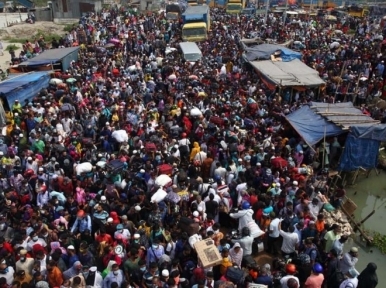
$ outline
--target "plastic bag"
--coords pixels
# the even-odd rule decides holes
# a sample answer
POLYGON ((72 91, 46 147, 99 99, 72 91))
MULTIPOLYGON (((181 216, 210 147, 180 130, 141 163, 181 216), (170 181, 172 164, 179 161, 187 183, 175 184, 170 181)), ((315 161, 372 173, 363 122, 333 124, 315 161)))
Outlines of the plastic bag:
POLYGON ((151 203, 158 203, 162 201, 166 198, 167 194, 167 192, 161 189, 158 189, 156 193, 151 197, 151 203))
POLYGON ((123 141, 128 141, 128 135, 126 131, 124 130, 117 130, 112 133, 112 137, 117 141, 120 143, 125 142, 123 141))
POLYGON ((91 172, 93 167, 91 163, 89 162, 83 162, 85 163, 81 163, 76 166, 75 170, 77 175, 81 175, 82 173, 86 173, 91 172))

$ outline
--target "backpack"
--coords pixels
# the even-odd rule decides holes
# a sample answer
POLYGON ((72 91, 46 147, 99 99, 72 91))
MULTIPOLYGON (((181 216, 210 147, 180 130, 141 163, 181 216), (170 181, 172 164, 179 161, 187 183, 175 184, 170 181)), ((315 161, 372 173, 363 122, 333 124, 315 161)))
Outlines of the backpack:
POLYGON ((345 280, 345 276, 343 272, 340 269, 340 263, 338 260, 337 265, 335 272, 329 277, 328 282, 328 287, 331 288, 339 288, 340 284, 345 280))
POLYGON ((243 283, 244 273, 244 272, 242 269, 235 267, 232 266, 227 268, 226 275, 225 275, 227 279, 236 285, 239 285, 243 283))

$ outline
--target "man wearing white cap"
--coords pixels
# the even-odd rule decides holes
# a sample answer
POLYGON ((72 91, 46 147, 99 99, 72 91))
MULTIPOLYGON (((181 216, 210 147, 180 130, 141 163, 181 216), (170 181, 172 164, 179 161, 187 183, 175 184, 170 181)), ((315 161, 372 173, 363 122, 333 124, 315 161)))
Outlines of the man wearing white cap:
POLYGON ((26 164, 26 170, 31 169, 35 172, 33 173, 36 174, 38 173, 38 163, 34 160, 33 159, 30 155, 28 158, 27 156, 27 160, 25 166, 26 164))
POLYGON ((271 194, 272 192, 272 196, 279 195, 280 195, 280 194, 282 190, 280 189, 281 185, 280 183, 274 183, 271 185, 275 186, 271 189, 270 190, 271 194))
POLYGON ((27 250, 23 249, 21 249, 19 253, 20 257, 20 258, 16 263, 15 268, 16 266, 16 272, 23 270, 30 274, 31 276, 34 262, 34 259, 32 258, 27 257, 27 250))
POLYGON ((355 271, 355 266, 358 261, 358 252, 359 252, 357 247, 352 247, 349 252, 345 253, 340 261, 340 270, 344 273, 346 273, 351 270, 349 269, 354 269, 355 271))
POLYGON ((97 267, 95 266, 92 267, 84 266, 82 268, 82 273, 86 283, 86 288, 102 288, 103 286, 103 279, 101 274, 97 271, 97 267))

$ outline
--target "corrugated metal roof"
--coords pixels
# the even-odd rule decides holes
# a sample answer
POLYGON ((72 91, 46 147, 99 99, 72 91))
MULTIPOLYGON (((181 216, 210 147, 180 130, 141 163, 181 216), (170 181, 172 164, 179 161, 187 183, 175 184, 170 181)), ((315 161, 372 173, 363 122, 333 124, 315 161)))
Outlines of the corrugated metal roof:
POLYGON ((316 111, 316 113, 322 116, 331 122, 346 129, 350 128, 352 126, 366 126, 374 124, 379 124, 380 122, 365 114, 359 109, 354 106, 352 102, 338 103, 333 104, 325 103, 312 102, 311 108, 316 111))

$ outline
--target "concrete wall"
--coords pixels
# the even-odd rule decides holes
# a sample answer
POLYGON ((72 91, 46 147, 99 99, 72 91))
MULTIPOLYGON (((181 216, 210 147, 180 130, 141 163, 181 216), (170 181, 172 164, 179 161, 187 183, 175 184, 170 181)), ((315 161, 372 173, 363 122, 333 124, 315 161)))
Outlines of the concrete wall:
POLYGON ((57 19, 74 19, 79 20, 83 13, 92 12, 101 10, 102 6, 102 0, 91 1, 93 0, 53 0, 52 3, 53 12, 54 18, 54 22, 58 22, 57 19))
POLYGON ((37 21, 53 21, 53 14, 51 9, 36 9, 34 12, 37 21))

